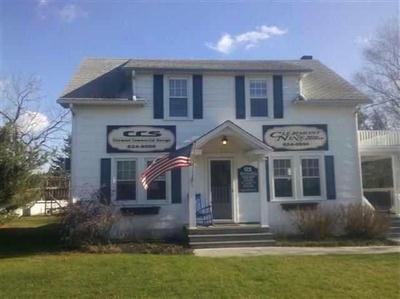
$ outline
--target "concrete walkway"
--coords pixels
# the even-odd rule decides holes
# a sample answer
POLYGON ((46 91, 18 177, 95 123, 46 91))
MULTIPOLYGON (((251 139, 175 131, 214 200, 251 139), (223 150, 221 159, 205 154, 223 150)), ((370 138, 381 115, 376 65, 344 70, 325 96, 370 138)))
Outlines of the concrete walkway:
POLYGON ((372 254, 395 253, 400 253, 400 246, 374 246, 352 247, 347 247, 261 247, 239 248, 216 248, 198 249, 194 249, 194 255, 198 256, 217 257, 247 256, 268 255, 325 255, 362 254, 372 254))

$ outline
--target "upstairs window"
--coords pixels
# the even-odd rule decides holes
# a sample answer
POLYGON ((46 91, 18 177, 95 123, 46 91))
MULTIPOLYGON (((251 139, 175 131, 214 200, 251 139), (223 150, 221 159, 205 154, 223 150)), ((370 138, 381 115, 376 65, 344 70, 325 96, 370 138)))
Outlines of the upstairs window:
POLYGON ((168 102, 169 117, 189 117, 189 111, 188 106, 189 108, 188 89, 188 80, 184 78, 175 78, 173 79, 169 79, 169 104, 168 102))
POLYGON ((268 117, 268 110, 267 87, 267 80, 263 79, 250 79, 249 82, 250 107, 250 117, 268 117))

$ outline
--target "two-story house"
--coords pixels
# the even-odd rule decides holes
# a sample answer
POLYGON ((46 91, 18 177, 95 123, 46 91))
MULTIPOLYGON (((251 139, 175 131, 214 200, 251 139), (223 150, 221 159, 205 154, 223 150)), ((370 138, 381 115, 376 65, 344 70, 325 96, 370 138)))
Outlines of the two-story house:
POLYGON ((357 139, 356 106, 370 101, 362 93, 320 62, 307 55, 299 60, 270 61, 266 60, 143 60, 133 59, 85 59, 80 66, 58 101, 64 107, 72 111, 72 140, 71 189, 73 200, 86 199, 91 191, 98 190, 126 215, 119 225, 122 230, 134 229, 150 235, 171 235, 181 232, 183 226, 196 227, 196 196, 211 205, 214 222, 241 224, 251 223, 277 231, 291 230, 290 209, 301 205, 329 207, 362 201, 362 189, 357 139), (173 170, 156 178, 148 190, 144 189, 139 179, 141 173, 155 158, 192 143, 192 166, 173 170))

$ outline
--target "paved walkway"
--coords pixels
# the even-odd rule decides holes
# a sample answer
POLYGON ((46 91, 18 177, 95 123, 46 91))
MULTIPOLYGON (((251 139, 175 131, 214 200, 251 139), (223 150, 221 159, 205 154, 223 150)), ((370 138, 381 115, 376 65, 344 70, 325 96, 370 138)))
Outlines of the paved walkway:
POLYGON ((331 254, 335 255, 346 254, 372 254, 395 253, 400 253, 400 246, 374 246, 352 247, 347 247, 261 247, 239 248, 221 248, 195 249, 193 253, 197 256, 220 257, 243 256, 272 255, 324 255, 331 254))

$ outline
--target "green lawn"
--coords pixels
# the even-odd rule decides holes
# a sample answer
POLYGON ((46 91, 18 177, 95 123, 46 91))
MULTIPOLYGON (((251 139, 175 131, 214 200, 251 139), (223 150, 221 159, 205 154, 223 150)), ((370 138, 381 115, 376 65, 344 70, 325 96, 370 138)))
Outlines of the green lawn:
POLYGON ((184 298, 346 298, 400 298, 400 256, 395 254, 382 255, 334 256, 297 256, 281 257, 271 256, 236 258, 204 258, 192 256, 143 255, 131 254, 65 254, 58 254, 0 259, 0 298, 16 297, 21 298, 130 298, 134 297, 169 298, 177 297, 184 298))
POLYGON ((0 228, 0 298, 152 298, 308 298, 400 298, 400 254, 331 256, 268 256, 229 258, 208 258, 189 255, 100 254, 65 252, 59 240, 59 229, 58 218, 50 217, 30 217, 21 219, 5 227, 0 228))

